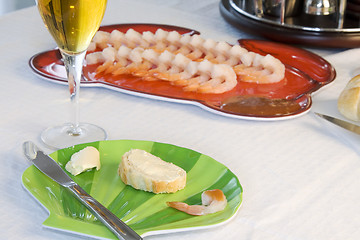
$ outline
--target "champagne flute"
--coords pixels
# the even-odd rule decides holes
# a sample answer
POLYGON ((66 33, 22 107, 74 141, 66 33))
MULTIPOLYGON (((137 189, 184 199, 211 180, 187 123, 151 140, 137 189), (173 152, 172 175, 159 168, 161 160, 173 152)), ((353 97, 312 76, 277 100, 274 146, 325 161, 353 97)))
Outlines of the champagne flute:
POLYGON ((102 20, 106 7, 107 0, 35 0, 40 14, 47 28, 59 47, 67 73, 73 119, 72 123, 48 128, 42 132, 41 137, 42 141, 47 145, 54 148, 62 148, 81 143, 103 140, 107 137, 106 132, 101 128, 92 124, 84 123, 79 123, 79 94, 83 63, 86 52, 91 40, 98 29, 102 20))

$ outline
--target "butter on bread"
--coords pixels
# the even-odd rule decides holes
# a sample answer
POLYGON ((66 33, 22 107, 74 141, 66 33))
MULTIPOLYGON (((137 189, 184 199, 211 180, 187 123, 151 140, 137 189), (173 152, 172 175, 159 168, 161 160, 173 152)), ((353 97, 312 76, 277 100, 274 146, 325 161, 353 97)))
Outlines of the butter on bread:
POLYGON ((186 171, 172 163, 167 162, 143 150, 137 149, 133 149, 123 154, 121 163, 119 164, 118 173, 121 179, 125 184, 130 185, 136 189, 157 193, 173 193, 184 188, 186 184, 186 171))
POLYGON ((359 121, 360 119, 360 75, 357 75, 351 79, 341 93, 338 99, 338 109, 341 114, 347 118, 354 121, 359 121))

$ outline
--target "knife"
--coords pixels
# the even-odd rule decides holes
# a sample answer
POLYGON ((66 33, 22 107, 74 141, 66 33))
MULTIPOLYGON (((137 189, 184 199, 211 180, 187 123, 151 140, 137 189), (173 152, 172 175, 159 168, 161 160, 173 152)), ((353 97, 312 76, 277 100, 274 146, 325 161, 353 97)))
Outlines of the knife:
POLYGON ((115 234, 118 239, 127 240, 142 240, 142 238, 133 230, 110 211, 97 201, 93 198, 66 174, 64 170, 49 156, 42 151, 32 142, 28 141, 23 144, 23 148, 24 154, 28 160, 29 160, 42 172, 56 182, 67 189, 88 209, 108 228, 115 234))
POLYGON ((347 130, 360 135, 360 126, 356 125, 346 121, 336 118, 322 114, 315 112, 314 112, 316 115, 334 124, 347 130))

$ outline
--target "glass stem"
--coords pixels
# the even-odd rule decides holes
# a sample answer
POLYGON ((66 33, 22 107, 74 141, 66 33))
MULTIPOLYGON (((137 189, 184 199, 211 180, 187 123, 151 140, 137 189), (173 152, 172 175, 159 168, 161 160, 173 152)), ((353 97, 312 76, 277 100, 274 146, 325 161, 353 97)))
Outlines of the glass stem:
POLYGON ((79 126, 79 100, 80 82, 82 74, 82 68, 85 55, 86 51, 80 53, 74 54, 70 54, 60 50, 63 58, 68 78, 68 83, 70 94, 71 110, 73 119, 71 123, 72 125, 71 129, 68 132, 69 135, 77 136, 81 134, 81 129, 79 126))

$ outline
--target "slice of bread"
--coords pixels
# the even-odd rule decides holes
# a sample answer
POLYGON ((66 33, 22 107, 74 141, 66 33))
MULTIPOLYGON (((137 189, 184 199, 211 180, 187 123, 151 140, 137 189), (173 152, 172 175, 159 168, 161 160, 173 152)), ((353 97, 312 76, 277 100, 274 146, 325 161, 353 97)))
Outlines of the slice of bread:
POLYGON ((157 193, 173 193, 184 188, 186 184, 186 171, 172 163, 167 162, 143 150, 137 149, 133 149, 123 154, 121 163, 119 164, 118 173, 124 183, 130 185, 136 189, 157 193))

